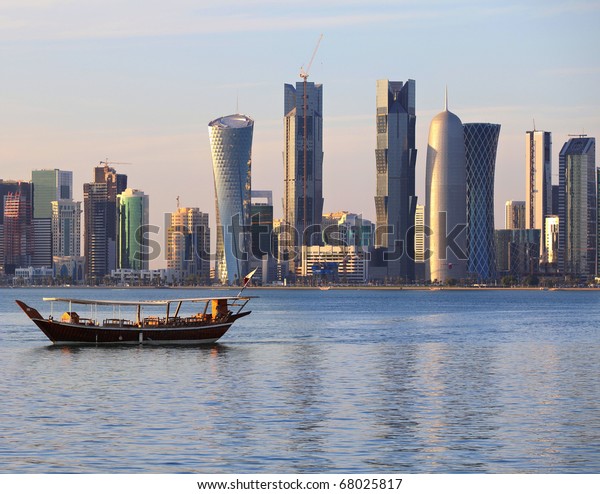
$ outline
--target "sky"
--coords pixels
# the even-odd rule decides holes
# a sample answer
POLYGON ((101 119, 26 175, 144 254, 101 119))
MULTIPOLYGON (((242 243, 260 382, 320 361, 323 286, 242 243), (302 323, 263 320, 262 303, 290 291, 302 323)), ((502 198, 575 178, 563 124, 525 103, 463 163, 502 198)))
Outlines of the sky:
POLYGON ((309 0, 286 2, 279 0, 222 0, 218 1, 159 0, 0 0, 0 178, 30 180, 32 169, 57 168, 74 171, 75 199, 82 200, 82 183, 92 181, 93 167, 105 160, 132 164, 113 166, 129 176, 129 186, 150 194, 150 222, 163 226, 163 213, 175 210, 178 195, 182 206, 197 207, 210 214, 214 228, 215 208, 212 169, 207 126, 210 120, 239 111, 255 120, 252 156, 252 188, 273 191, 276 218, 282 214, 283 172, 283 84, 298 82, 301 66, 308 64, 320 34, 324 34, 310 71, 309 80, 323 85, 324 141, 324 212, 350 211, 375 221, 375 80, 415 80, 417 97, 417 194, 424 203, 426 151, 429 123, 444 106, 444 89, 448 86, 449 108, 465 122, 501 123, 495 182, 496 228, 504 225, 504 202, 525 199, 525 132, 534 128, 553 132, 553 183, 558 183, 558 152, 571 133, 600 137, 600 1, 512 0, 437 1, 433 0, 309 0))

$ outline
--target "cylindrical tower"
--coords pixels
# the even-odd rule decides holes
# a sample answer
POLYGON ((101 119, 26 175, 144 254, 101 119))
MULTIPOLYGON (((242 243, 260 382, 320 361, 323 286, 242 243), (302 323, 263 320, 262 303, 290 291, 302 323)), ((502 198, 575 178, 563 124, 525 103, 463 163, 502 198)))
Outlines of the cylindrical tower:
POLYGON ((429 256, 427 276, 432 281, 446 282, 449 278, 460 279, 466 277, 466 165, 463 126, 459 117, 448 111, 447 106, 445 110, 434 117, 430 125, 426 169, 426 219, 429 230, 425 232, 428 242, 429 256))
POLYGON ((209 123, 209 130, 214 176, 217 222, 217 244, 216 277, 223 283, 237 284, 247 274, 248 266, 250 219, 251 197, 251 152, 254 121, 245 115, 235 114, 216 119, 209 123))
POLYGON ((117 262, 117 268, 140 270, 147 270, 149 266, 148 240, 147 235, 149 223, 149 197, 142 191, 135 189, 128 188, 123 192, 117 195, 118 207, 117 211, 118 225, 117 262))

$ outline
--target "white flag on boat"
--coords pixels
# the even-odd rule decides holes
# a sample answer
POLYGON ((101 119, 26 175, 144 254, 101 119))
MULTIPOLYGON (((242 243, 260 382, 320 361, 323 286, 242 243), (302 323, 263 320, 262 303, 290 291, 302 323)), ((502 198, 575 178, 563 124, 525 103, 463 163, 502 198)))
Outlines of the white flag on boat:
POLYGON ((243 282, 243 287, 246 287, 247 283, 248 284, 252 277, 254 275, 258 268, 255 268, 255 269, 245 276, 243 282))
POLYGON ((243 284, 242 287, 237 296, 239 297, 242 293, 246 287, 250 280, 257 270, 259 268, 255 268, 255 269, 245 276, 243 280, 243 284))

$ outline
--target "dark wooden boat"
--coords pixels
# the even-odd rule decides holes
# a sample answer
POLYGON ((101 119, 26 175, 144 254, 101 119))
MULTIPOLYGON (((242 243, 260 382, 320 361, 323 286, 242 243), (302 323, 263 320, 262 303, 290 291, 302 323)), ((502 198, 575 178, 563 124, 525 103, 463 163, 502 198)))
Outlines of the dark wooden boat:
POLYGON ((126 301, 110 301, 63 298, 44 298, 44 301, 68 303, 68 308, 58 320, 51 315, 45 318, 34 308, 19 300, 15 301, 31 319, 54 344, 61 345, 86 344, 147 344, 151 345, 180 344, 193 345, 214 343, 225 334, 236 320, 249 314, 249 311, 242 312, 251 297, 232 297, 197 298, 132 302, 126 301), (180 317, 180 311, 183 304, 189 305, 198 304, 200 308, 192 316, 180 317), (91 311, 89 319, 80 315, 72 306, 78 306, 91 311), (112 305, 112 317, 102 318, 98 316, 98 309, 110 310, 112 305), (122 312, 133 311, 134 315, 129 319, 122 317, 122 312), (156 314, 157 309, 162 309, 162 313, 156 314), (147 316, 146 311, 154 313, 147 316))

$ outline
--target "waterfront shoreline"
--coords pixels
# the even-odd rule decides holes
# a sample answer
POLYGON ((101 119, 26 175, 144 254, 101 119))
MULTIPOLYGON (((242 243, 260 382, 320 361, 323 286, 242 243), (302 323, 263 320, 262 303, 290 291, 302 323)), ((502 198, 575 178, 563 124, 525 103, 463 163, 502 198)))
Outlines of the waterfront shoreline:
MULTIPOLYGON (((505 291, 509 290, 526 291, 599 291, 600 287, 512 287, 490 286, 483 287, 465 286, 332 286, 327 289, 322 291, 337 290, 348 290, 352 291, 361 290, 368 290, 401 291, 405 290, 418 291, 487 291, 494 290, 505 291)), ((71 289, 82 290, 86 289, 95 290, 99 289, 124 290, 140 289, 147 290, 238 290, 242 287, 214 286, 155 286, 82 286, 78 285, 68 286, 35 285, 33 286, 21 286, 17 287, 7 286, 0 286, 0 289, 71 289)), ((245 290, 321 290, 321 287, 303 286, 248 286, 245 290)))

